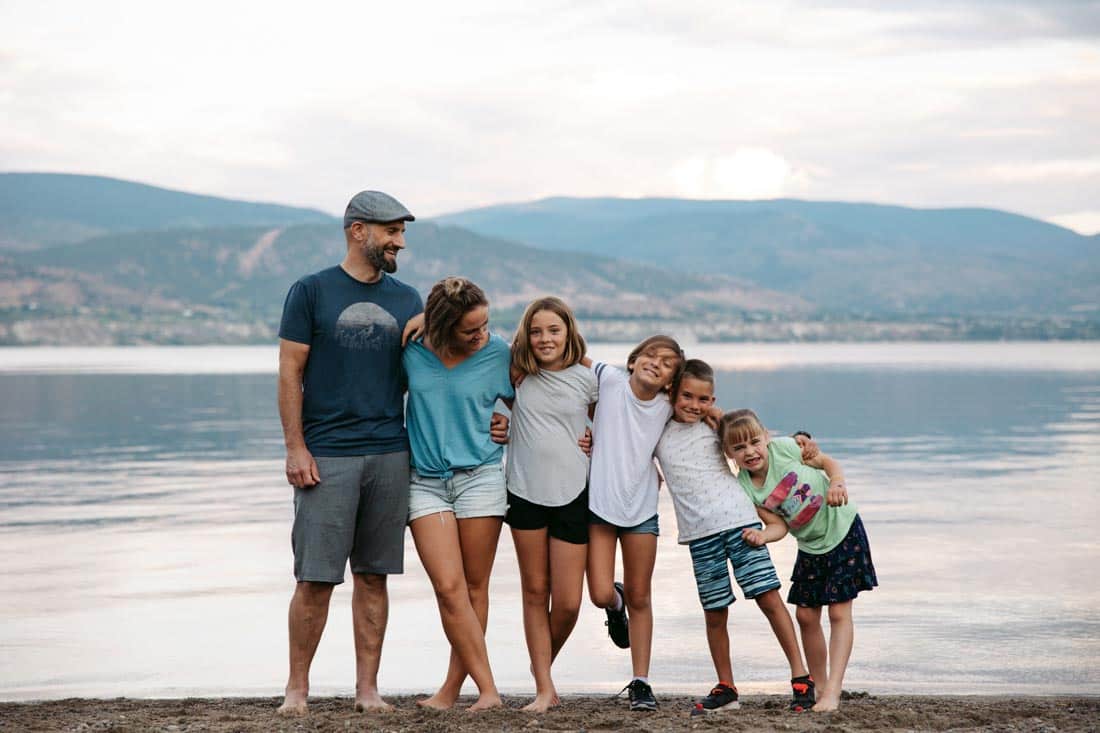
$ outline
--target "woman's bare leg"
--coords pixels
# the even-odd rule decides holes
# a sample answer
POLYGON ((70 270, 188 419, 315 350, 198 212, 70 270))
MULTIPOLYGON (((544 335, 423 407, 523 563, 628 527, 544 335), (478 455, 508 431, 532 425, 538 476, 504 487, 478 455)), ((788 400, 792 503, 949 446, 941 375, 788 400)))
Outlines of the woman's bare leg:
POLYGON ((416 519, 409 524, 418 553, 435 590, 443 627, 452 649, 451 667, 460 667, 457 687, 451 696, 452 688, 447 685, 429 699, 420 703, 430 707, 447 708, 453 706, 467 671, 479 689, 480 697, 471 710, 479 710, 500 705, 501 701, 489 665, 484 633, 487 616, 487 585, 500 528, 500 518, 481 518, 487 522, 482 531, 491 537, 492 548, 488 559, 476 557, 475 545, 489 544, 490 537, 483 537, 480 542, 470 538, 464 523, 480 520, 455 520, 452 512, 441 512, 416 519), (476 604, 470 578, 484 574, 482 599, 476 604), (468 554, 472 558, 471 568, 464 565, 468 554), (463 547, 463 539, 471 546, 463 547))

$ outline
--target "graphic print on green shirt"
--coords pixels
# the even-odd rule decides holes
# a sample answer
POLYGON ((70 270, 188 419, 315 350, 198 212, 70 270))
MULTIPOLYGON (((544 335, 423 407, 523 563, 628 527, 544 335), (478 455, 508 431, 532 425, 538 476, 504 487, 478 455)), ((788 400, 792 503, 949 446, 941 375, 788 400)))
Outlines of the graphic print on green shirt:
POLYGON ((837 546, 848 532, 857 513, 855 505, 851 503, 838 507, 829 507, 824 500, 830 482, 824 472, 801 463, 801 449, 793 438, 773 438, 768 445, 768 470, 762 487, 755 487, 747 470, 739 470, 738 480, 755 504, 779 515, 787 524, 792 535, 797 539, 800 550, 812 554, 823 554, 837 546))

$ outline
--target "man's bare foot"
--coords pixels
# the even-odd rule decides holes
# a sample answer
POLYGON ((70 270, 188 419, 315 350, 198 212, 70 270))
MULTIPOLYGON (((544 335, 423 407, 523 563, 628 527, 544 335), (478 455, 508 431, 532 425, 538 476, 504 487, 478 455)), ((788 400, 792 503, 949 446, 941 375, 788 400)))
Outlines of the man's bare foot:
POLYGON ((818 698, 816 703, 811 710, 814 712, 832 712, 838 710, 839 706, 839 694, 823 693, 818 698))
POLYGON ((477 701, 466 711, 470 713, 475 713, 503 706, 503 702, 498 693, 487 694, 489 693, 484 693, 479 696, 477 701))
POLYGON ((308 714, 308 706, 307 704, 308 692, 287 690, 282 704, 277 710, 278 715, 291 716, 301 716, 308 714))
POLYGON ((377 691, 370 693, 361 693, 357 694, 354 708, 356 712, 389 712, 394 710, 394 706, 383 700, 377 691))
POLYGON ((545 712, 550 708, 560 704, 560 699, 554 690, 545 694, 537 694, 535 699, 529 704, 521 709, 527 712, 541 713, 545 712))
POLYGON ((452 708, 457 700, 457 695, 453 695, 440 689, 430 697, 417 701, 417 704, 422 707, 438 710, 448 710, 452 708))

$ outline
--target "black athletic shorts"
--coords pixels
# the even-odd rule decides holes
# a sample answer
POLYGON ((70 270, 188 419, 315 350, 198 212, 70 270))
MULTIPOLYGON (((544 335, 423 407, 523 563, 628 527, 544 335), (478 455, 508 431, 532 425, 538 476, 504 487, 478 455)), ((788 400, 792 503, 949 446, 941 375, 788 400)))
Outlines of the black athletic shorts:
POLYGON ((548 528, 549 536, 573 544, 587 544, 589 515, 588 502, 588 491, 586 487, 577 498, 565 505, 554 507, 540 505, 526 500, 509 491, 507 495, 508 507, 505 520, 514 530, 532 530, 548 528))

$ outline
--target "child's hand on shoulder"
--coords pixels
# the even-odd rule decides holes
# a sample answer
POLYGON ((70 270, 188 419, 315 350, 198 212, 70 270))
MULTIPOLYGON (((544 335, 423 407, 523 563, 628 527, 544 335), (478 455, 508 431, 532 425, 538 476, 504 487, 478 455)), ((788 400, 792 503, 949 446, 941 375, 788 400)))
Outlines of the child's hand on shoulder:
POLYGON ((845 482, 842 477, 831 480, 826 496, 826 505, 836 507, 848 504, 848 495, 845 482))
POLYGON ((742 531, 742 539, 751 546, 756 547, 762 547, 766 542, 763 531, 759 529, 751 528, 744 528, 742 531))
POLYGON ((807 433, 803 431, 799 431, 792 436, 802 451, 802 462, 807 465, 811 465, 810 462, 817 458, 820 452, 818 445, 814 439, 807 433))

